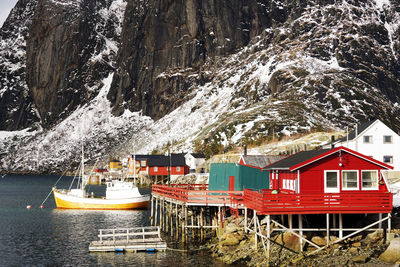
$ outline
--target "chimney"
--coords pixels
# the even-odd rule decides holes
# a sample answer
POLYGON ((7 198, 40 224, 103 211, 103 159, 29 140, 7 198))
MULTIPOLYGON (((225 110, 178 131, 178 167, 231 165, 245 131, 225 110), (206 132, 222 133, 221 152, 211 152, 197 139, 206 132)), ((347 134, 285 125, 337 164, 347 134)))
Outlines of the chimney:
POLYGON ((247 145, 245 145, 244 148, 244 156, 247 156, 247 145))
POLYGON ((335 138, 335 137, 333 134, 331 137, 331 148, 332 150, 335 146, 334 144, 335 138))

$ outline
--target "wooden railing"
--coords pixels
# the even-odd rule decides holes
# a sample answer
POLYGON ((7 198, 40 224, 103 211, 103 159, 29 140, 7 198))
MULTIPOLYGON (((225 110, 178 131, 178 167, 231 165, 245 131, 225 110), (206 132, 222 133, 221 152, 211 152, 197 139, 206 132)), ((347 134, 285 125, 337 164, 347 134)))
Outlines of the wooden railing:
POLYGON ((243 203, 243 191, 228 191, 212 190, 208 190, 208 185, 186 184, 173 184, 169 185, 152 185, 152 194, 173 199, 187 203, 192 203, 208 205, 223 205, 227 206, 240 205, 243 203))
POLYGON ((115 243, 123 241, 127 243, 133 242, 137 243, 138 242, 156 242, 161 240, 160 227, 156 226, 148 226, 146 227, 127 228, 107 229, 99 229, 99 235, 98 235, 100 243, 106 242, 110 242, 115 243))
POLYGON ((243 195, 244 201, 244 205, 248 208, 255 210, 259 214, 315 214, 338 213, 390 213, 393 206, 392 202, 393 196, 390 192, 358 192, 311 194, 281 193, 274 194, 267 190, 261 190, 261 192, 245 189, 243 195))

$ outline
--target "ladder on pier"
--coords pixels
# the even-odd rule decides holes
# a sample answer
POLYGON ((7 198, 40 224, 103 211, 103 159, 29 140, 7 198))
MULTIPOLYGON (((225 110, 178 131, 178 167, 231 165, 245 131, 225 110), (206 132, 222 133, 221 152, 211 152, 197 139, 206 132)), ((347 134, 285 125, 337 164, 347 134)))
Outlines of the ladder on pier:
POLYGON ((89 246, 89 252, 122 252, 126 251, 130 252, 147 251, 165 251, 167 247, 166 242, 162 240, 159 226, 149 226, 145 227, 128 228, 106 229, 99 229, 99 240, 91 242, 89 246))

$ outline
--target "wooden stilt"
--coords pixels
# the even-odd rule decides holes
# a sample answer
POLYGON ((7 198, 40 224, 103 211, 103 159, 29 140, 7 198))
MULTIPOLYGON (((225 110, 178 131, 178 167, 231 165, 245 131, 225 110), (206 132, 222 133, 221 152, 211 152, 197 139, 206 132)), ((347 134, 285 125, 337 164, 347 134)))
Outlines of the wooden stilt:
POLYGON ((158 222, 158 197, 156 197, 155 200, 155 224, 156 226, 159 225, 158 222))
POLYGON ((255 240, 255 247, 256 251, 258 249, 258 245, 257 240, 258 242, 257 238, 258 240, 257 231, 257 223, 256 221, 257 217, 256 213, 257 213, 254 209, 254 214, 253 218, 254 224, 255 240))
MULTIPOLYGON (((380 222, 378 226, 379 229, 382 229, 382 222, 380 222)), ((379 213, 379 220, 382 220, 382 213, 379 213)))
POLYGON ((339 214, 339 239, 343 238, 343 223, 342 214, 339 214))
POLYGON ((267 215, 267 262, 269 265, 270 253, 270 240, 271 226, 270 215, 267 215))
POLYGON ((154 226, 154 219, 153 221, 154 216, 153 211, 154 213, 154 198, 152 195, 151 200, 151 215, 150 213, 151 221, 151 226, 154 226))
POLYGON ((293 227, 293 219, 292 214, 289 214, 288 217, 288 223, 289 229, 292 229, 293 227))
POLYGON ((184 217, 185 212, 184 209, 184 204, 181 205, 182 209, 181 212, 182 216, 181 223, 182 231, 181 229, 182 235, 182 240, 184 243, 185 238, 184 235, 185 237, 185 232, 184 217))
POLYGON ((329 246, 330 243, 330 230, 329 217, 329 213, 327 213, 326 216, 326 237, 327 241, 326 241, 329 246))
POLYGON ((201 208, 200 215, 200 228, 201 242, 203 241, 204 235, 203 226, 204 212, 203 208, 201 208))
MULTIPOLYGON (((192 212, 191 221, 191 226, 194 226, 194 215, 192 212)), ((194 239, 195 238, 194 229, 193 227, 191 230, 192 234, 192 238, 194 239)))
POLYGON ((189 207, 185 206, 185 234, 182 236, 185 236, 185 242, 186 240, 187 229, 186 227, 188 224, 188 208, 189 207))
POLYGON ((388 223, 388 227, 387 230, 389 234, 391 231, 391 213, 388 213, 388 218, 389 216, 388 223))
MULTIPOLYGON (((303 236, 303 229, 302 231, 303 225, 302 220, 302 216, 300 213, 298 216, 299 233, 300 236, 303 236)), ((303 240, 301 237, 299 240, 300 247, 300 251, 304 250, 303 249, 303 240)))
POLYGON ((164 210, 164 199, 160 199, 160 226, 163 231, 164 229, 164 213, 163 208, 164 210))
POLYGON ((247 235, 248 230, 247 232, 247 207, 245 207, 244 210, 244 230, 247 235))
POLYGON ((171 237, 173 237, 173 213, 172 206, 172 202, 170 202, 169 209, 170 225, 170 227, 171 237))
POLYGON ((176 218, 175 222, 176 232, 176 236, 177 238, 179 234, 179 230, 178 215, 178 204, 176 201, 175 210, 175 220, 176 218))

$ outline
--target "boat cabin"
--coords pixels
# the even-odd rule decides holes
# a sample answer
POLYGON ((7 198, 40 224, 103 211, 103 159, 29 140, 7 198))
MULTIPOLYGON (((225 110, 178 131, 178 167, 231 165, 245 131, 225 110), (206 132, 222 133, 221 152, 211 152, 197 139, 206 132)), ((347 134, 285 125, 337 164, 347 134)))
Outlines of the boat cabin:
POLYGON ((388 185, 381 171, 391 169, 394 167, 357 152, 343 146, 338 148, 307 151, 303 151, 285 158, 262 169, 270 173, 270 189, 290 193, 299 193, 303 194, 312 193, 331 193, 354 192, 388 192, 388 185))

